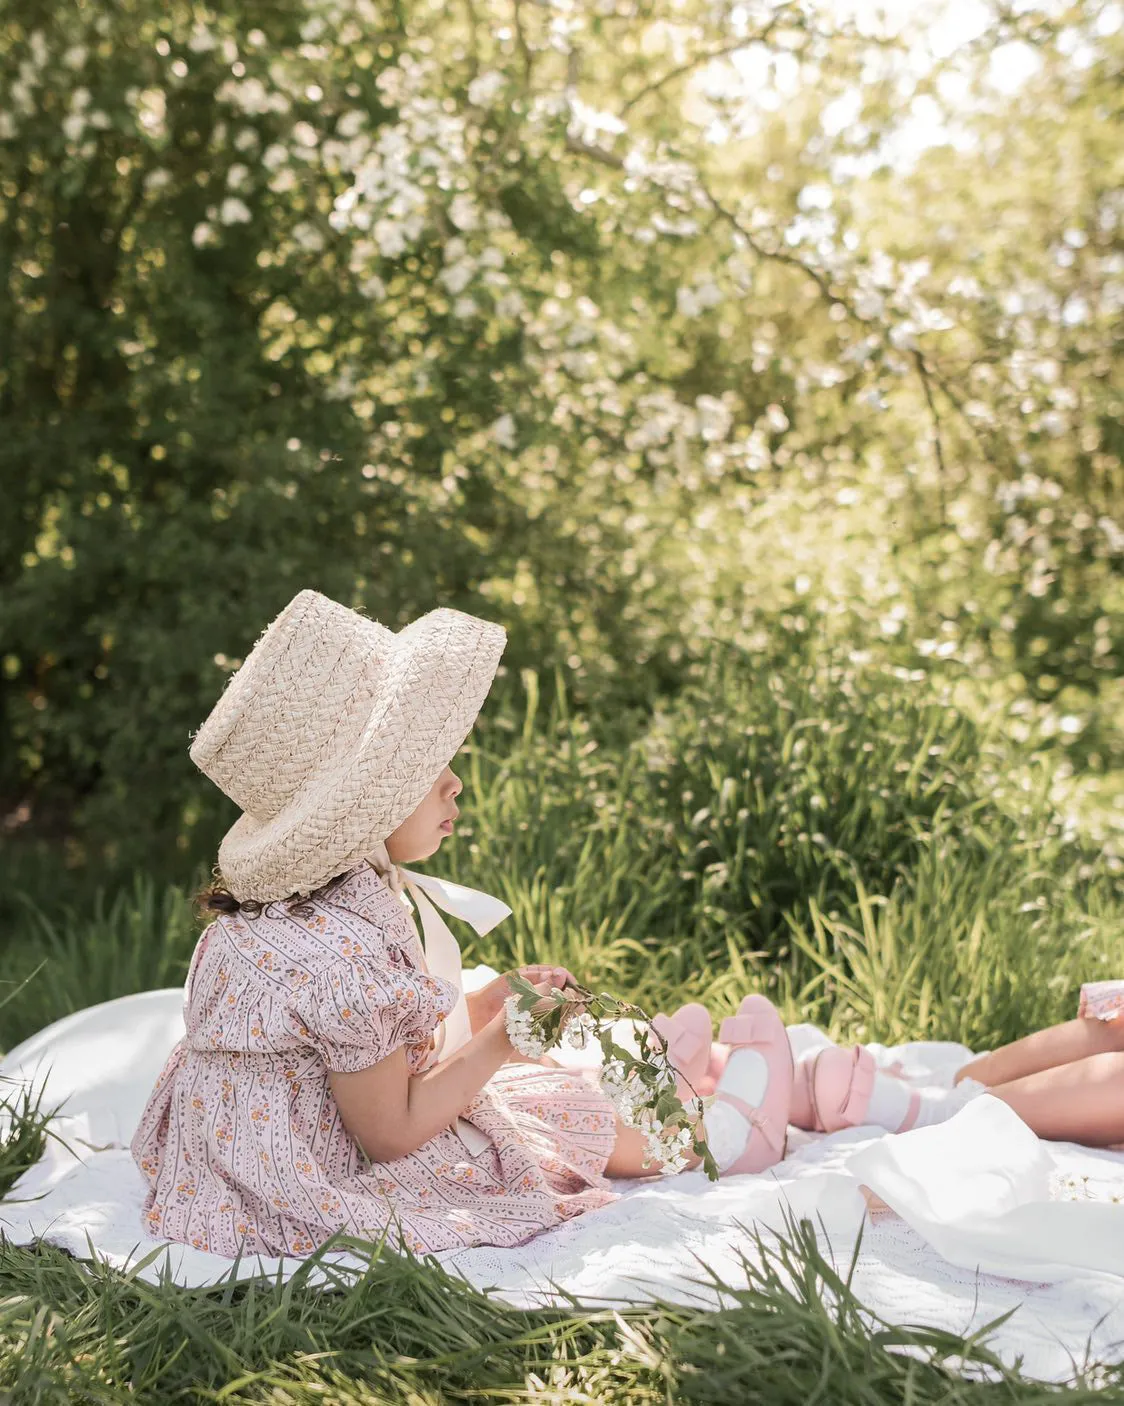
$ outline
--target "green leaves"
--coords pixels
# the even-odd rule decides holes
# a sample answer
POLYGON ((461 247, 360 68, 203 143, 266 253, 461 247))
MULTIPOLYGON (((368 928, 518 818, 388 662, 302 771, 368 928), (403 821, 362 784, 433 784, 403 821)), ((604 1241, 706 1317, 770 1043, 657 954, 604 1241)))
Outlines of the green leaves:
POLYGON ((518 1004, 518 1010, 530 1012, 542 998, 542 994, 516 971, 506 973, 505 979, 513 994, 519 997, 518 1004))

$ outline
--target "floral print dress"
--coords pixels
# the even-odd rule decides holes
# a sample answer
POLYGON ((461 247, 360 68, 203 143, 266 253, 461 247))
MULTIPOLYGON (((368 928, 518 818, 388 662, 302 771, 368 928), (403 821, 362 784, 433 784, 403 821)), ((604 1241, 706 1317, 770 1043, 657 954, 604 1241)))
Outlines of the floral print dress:
POLYGON ((616 1139, 613 1107, 594 1081, 565 1070, 518 1063, 503 1065, 462 1113, 488 1139, 469 1145, 451 1126, 405 1157, 371 1164, 344 1127, 328 1082, 328 1071, 361 1071, 404 1045, 412 1074, 437 1062, 435 1030, 454 1005, 456 987, 427 973, 412 915, 373 868, 364 864, 300 903, 270 903, 255 918, 243 913, 217 918, 200 937, 185 986, 185 1036, 170 1054, 142 1115, 130 1149, 149 1186, 143 1210, 146 1233, 218 1254, 307 1255, 337 1230, 425 1253, 475 1245, 514 1246, 552 1226, 617 1199, 603 1173, 616 1139))
POLYGON ((1100 981, 1084 983, 1081 988, 1079 1000, 1078 1017, 1098 1019, 1111 1022, 1124 1018, 1124 979, 1110 979, 1100 981))

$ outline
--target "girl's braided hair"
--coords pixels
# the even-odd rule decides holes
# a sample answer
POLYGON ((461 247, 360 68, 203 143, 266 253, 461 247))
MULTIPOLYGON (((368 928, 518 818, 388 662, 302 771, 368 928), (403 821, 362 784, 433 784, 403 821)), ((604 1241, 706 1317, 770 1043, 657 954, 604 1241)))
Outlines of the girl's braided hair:
MULTIPOLYGON (((258 917, 269 903, 252 899, 238 900, 225 885, 220 871, 216 868, 213 872, 212 882, 208 884, 195 895, 194 906, 200 916, 244 914, 251 918, 258 917)), ((323 885, 312 895, 294 894, 285 899, 275 900, 297 916, 310 916, 313 910, 309 906, 311 898, 323 893, 342 876, 337 876, 323 885), (302 907, 307 907, 307 913, 302 913, 302 907)))
POLYGON ((238 900, 225 886, 216 869, 213 881, 198 892, 194 899, 194 905, 201 914, 219 914, 230 915, 243 912, 250 917, 255 917, 260 914, 264 905, 256 900, 238 900))

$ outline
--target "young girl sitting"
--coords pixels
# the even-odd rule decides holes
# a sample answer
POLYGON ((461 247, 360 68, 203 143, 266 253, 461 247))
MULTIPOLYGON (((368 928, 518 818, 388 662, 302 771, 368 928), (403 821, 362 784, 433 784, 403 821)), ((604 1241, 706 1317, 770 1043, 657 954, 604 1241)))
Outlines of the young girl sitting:
MULTIPOLYGON (((219 848, 221 883, 204 897, 215 917, 199 939, 185 985, 185 1034, 164 1065, 132 1141, 132 1153, 149 1184, 143 1215, 147 1233, 218 1253, 308 1254, 338 1229, 425 1253, 478 1244, 509 1246, 616 1198, 608 1179, 645 1174, 645 1135, 621 1123, 595 1076, 517 1057, 506 1031, 504 977, 466 999, 456 944, 429 899, 478 918, 481 932, 510 910, 488 896, 413 874, 399 866, 434 854, 455 823, 460 782, 449 765, 485 700, 506 640, 501 627, 451 609, 437 609, 396 633, 311 591, 303 591, 266 630, 193 740, 191 758, 243 811, 219 848), (411 893, 424 920, 424 949, 413 924, 411 893)), ((777 1012, 763 996, 750 996, 720 1030, 726 1057, 706 1113, 706 1140, 722 1174, 764 1171, 784 1156, 794 1071, 789 1041, 777 1012)), ((543 992, 573 979, 561 968, 528 967, 522 973, 543 992)))

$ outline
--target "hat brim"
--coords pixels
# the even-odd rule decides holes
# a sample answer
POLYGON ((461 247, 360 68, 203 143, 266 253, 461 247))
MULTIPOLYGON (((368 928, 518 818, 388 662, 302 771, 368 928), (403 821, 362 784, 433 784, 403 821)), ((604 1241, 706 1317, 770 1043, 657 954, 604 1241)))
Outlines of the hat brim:
POLYGON ((316 775, 279 814, 265 822, 243 813, 219 846, 219 867, 226 887, 239 900, 269 901, 312 892, 360 862, 375 844, 387 838, 415 810, 466 739, 491 686, 507 639, 503 627, 453 610, 438 609, 398 631, 386 662, 383 684, 357 741, 316 775))

